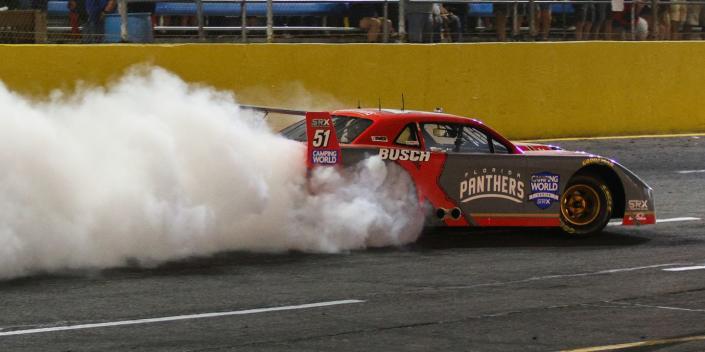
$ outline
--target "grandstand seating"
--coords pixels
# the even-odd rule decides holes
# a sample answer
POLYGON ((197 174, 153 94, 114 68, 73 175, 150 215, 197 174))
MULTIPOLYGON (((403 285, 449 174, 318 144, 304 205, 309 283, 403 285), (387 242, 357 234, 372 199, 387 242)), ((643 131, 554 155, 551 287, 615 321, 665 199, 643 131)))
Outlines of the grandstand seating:
MULTIPOLYGON (((468 6, 468 15, 474 17, 488 17, 493 16, 493 3, 469 3, 468 6)), ((554 14, 574 14, 574 7, 572 4, 568 4, 553 3, 551 6, 551 12, 554 14)))
MULTIPOLYGON (((274 16, 320 16, 343 15, 349 6, 345 3, 340 2, 330 3, 287 3, 277 2, 272 4, 272 8, 274 16)), ((155 6, 155 15, 160 16, 187 16, 196 15, 196 3, 166 2, 158 2, 155 6)), ((227 3, 223 2, 213 3, 203 2, 203 12, 205 16, 239 16, 241 13, 241 4, 238 2, 233 2, 227 3)), ((249 16, 266 16, 266 3, 260 2, 254 2, 246 4, 246 11, 249 16)))
POLYGON ((468 15, 472 17, 488 17, 493 16, 493 3, 469 3, 468 6, 468 15))
POLYGON ((68 1, 62 0, 51 0, 47 2, 47 12, 49 16, 68 16, 69 12, 68 5, 68 1))

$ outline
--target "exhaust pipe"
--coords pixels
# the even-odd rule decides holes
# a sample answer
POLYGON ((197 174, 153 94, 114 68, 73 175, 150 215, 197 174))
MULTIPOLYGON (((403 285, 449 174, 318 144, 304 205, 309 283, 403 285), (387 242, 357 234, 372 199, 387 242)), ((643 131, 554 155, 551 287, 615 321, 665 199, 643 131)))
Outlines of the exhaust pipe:
POLYGON ((460 219, 462 215, 462 211, 457 207, 450 209, 441 208, 437 208, 435 213, 437 218, 440 219, 445 219, 446 217, 450 217, 451 219, 456 220, 460 219))
POLYGON ((436 213, 436 217, 439 219, 441 219, 445 218, 446 214, 447 214, 447 210, 443 208, 438 208, 435 213, 436 213))
POLYGON ((450 215, 453 220, 459 220, 462 214, 460 208, 456 207, 450 210, 450 215))

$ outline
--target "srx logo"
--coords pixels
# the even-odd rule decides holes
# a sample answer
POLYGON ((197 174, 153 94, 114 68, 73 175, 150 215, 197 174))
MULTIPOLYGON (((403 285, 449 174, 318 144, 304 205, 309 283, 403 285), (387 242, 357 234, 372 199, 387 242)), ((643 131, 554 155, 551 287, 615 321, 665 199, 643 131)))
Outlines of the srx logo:
POLYGON ((644 210, 648 210, 648 200, 629 200, 628 203, 629 210, 637 210, 639 211, 644 210))
POLYGON ((311 126, 315 128, 326 127, 330 127, 330 121, 326 119, 312 119, 311 124, 311 126))

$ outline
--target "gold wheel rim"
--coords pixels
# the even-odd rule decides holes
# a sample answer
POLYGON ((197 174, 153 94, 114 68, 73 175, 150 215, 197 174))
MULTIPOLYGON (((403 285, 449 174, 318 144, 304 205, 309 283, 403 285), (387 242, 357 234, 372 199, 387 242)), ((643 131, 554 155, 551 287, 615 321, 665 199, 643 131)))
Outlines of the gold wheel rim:
POLYGON ((581 226, 589 224, 596 219, 600 211, 601 205, 598 193, 592 187, 582 184, 578 184, 570 187, 565 191, 561 197, 561 205, 560 209, 564 219, 572 225, 581 226))

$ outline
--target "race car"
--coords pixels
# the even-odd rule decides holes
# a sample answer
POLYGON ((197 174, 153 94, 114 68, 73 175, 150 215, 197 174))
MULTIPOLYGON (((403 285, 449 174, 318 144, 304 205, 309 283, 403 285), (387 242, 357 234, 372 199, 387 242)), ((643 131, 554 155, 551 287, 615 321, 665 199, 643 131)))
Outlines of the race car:
MULTIPOLYGON (((415 185, 420 202, 430 204, 433 210, 426 220, 427 226, 472 227, 559 227, 569 234, 588 235, 600 233, 612 218, 620 218, 623 225, 647 225, 656 221, 652 188, 626 168, 611 159, 583 152, 567 151, 555 146, 525 143, 513 143, 479 120, 443 113, 382 109, 339 110, 328 112, 301 112, 306 118, 283 129, 280 133, 288 138, 307 143, 308 167, 335 166, 348 166, 375 155, 388 162, 395 163, 407 171, 415 185)), ((292 110, 279 110, 285 113, 296 113, 292 110)))

